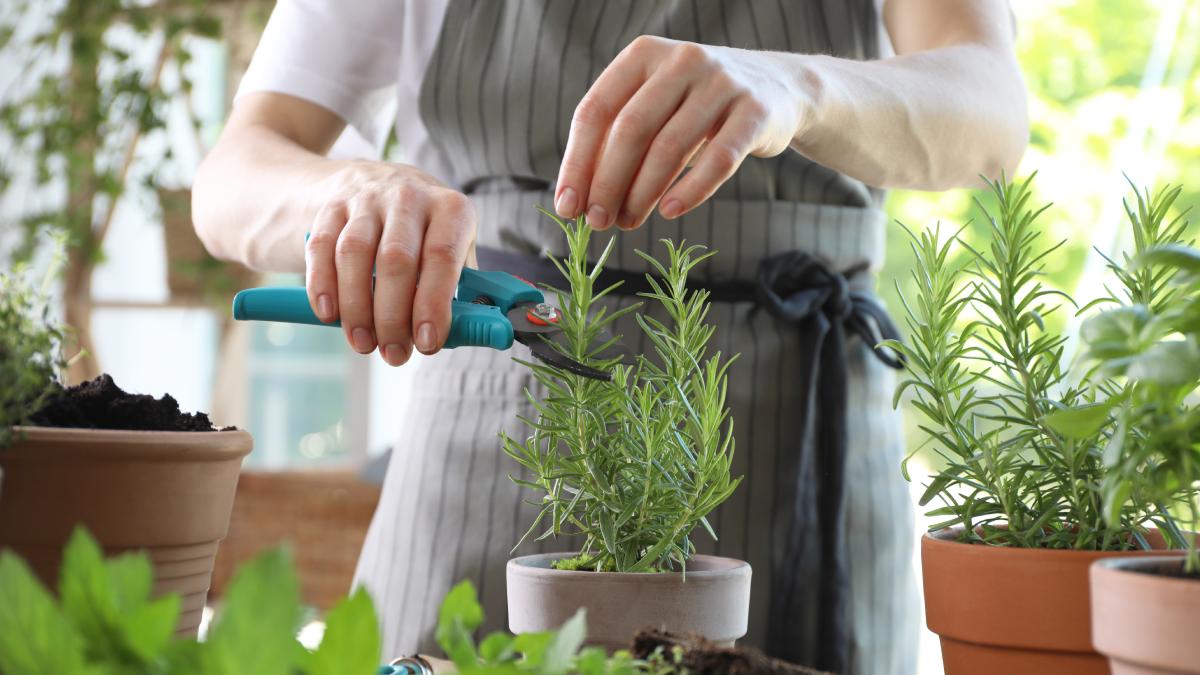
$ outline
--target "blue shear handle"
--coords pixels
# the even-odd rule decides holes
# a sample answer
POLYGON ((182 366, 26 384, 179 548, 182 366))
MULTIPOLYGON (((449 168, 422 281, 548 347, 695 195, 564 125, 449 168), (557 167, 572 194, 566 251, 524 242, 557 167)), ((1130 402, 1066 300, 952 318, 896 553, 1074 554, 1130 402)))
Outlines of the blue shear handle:
POLYGON ((495 306, 475 304, 455 299, 452 303, 452 315, 450 333, 444 345, 448 349, 464 346, 488 347, 499 350, 506 350, 510 348, 514 340, 513 326, 501 309, 495 306))
POLYGON ((480 297, 487 298, 487 302, 496 306, 505 314, 517 303, 527 302, 538 303, 544 302, 543 293, 535 287, 510 274, 500 271, 483 271, 470 268, 464 268, 460 277, 457 294, 458 300, 471 302, 480 297))
MULTIPOLYGON (((270 321, 323 326, 340 326, 340 322, 325 323, 320 321, 312 311, 305 289, 301 287, 263 287, 244 290, 237 293, 233 301, 233 317, 238 320, 270 321)), ((455 300, 452 304, 452 316, 450 333, 443 348, 448 349, 463 346, 476 346, 504 350, 511 348, 514 338, 512 325, 500 308, 455 300)))
POLYGON ((232 306, 234 319, 241 320, 269 321, 328 326, 340 326, 340 322, 323 323, 312 311, 305 288, 289 286, 285 287, 264 287, 242 290, 235 295, 232 306))

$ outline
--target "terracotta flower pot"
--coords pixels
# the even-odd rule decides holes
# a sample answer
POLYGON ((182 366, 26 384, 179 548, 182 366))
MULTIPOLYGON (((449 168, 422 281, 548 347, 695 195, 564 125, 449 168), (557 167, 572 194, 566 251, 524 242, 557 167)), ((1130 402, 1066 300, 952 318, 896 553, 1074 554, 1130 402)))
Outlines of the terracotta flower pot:
POLYGON ((922 568, 928 628, 940 636, 945 672, 949 675, 1039 675, 1104 675, 1109 672, 1107 660, 1094 651, 1092 644, 1088 578, 1088 567, 1098 559, 1124 557, 1144 557, 1156 555, 1153 551, 1108 552, 1009 548, 954 542, 957 532, 952 530, 922 537, 922 568))
POLYGON ((1162 557, 1102 560, 1092 564, 1090 572, 1092 606, 1091 617, 1095 649, 1109 657, 1113 675, 1165 675, 1200 674, 1200 577, 1188 578, 1173 575, 1181 570, 1183 557, 1162 557))
POLYGON ((201 620, 218 543, 226 535, 241 461, 252 449, 252 437, 245 431, 192 432, 124 431, 26 427, 17 429, 17 442, 0 451, 0 548, 10 548, 25 559, 48 588, 56 589, 63 547, 77 525, 85 526, 109 554, 144 549, 154 562, 155 594, 178 593, 183 601, 178 633, 195 635, 201 620))
POLYGON ((720 645, 729 646, 746 633, 750 598, 751 569, 748 563, 730 558, 696 555, 689 564, 686 573, 624 573, 558 570, 551 567, 552 561, 574 555, 560 553, 525 556, 510 560, 507 565, 507 592, 510 630, 515 633, 556 629, 583 607, 587 612, 587 643, 611 650, 627 648, 636 632, 644 628, 653 628, 681 634, 690 633, 698 634, 720 645))

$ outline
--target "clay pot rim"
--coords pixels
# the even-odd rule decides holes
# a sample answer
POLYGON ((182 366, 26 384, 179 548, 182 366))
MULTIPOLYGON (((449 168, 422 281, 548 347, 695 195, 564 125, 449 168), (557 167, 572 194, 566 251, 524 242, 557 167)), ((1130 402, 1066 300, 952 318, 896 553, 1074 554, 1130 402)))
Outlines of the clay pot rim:
POLYGON ((1192 578, 1163 575, 1145 571, 1139 568, 1151 568, 1164 565, 1182 563, 1185 559, 1185 555, 1164 555, 1160 554, 1155 556, 1128 558, 1102 559, 1092 563, 1092 575, 1120 574, 1123 578, 1145 580, 1136 583, 1145 583, 1158 584, 1165 583, 1191 587, 1196 584, 1200 584, 1200 577, 1192 578))
POLYGON ((1115 554, 1139 559, 1147 557, 1160 556, 1170 549, 1156 549, 1148 550, 1132 549, 1120 551, 1105 551, 1095 550, 1032 548, 1005 546, 994 546, 960 542, 955 539, 963 528, 959 526, 923 533, 922 539, 923 545, 947 551, 949 547, 964 547, 955 550, 960 554, 975 555, 1004 555, 1014 557, 1035 556, 1067 560, 1073 558, 1101 555, 1107 557, 1115 554))
POLYGON ((685 572, 600 572, 581 570, 561 570, 531 563, 573 557, 579 553, 560 552, 527 555, 510 559, 507 564, 508 573, 532 577, 551 577, 561 580, 576 579, 582 581, 602 582, 611 581, 635 581, 639 583, 667 583, 676 584, 685 579, 724 579, 752 574, 750 563, 735 558, 698 554, 692 557, 685 572), (711 569, 693 569, 692 565, 698 562, 715 567, 711 569))
POLYGON ((118 430, 58 427, 14 426, 15 437, 12 445, 0 450, 0 460, 38 460, 55 461, 64 457, 91 458, 107 458, 118 457, 144 460, 179 461, 184 454, 191 461, 236 459, 248 455, 253 447, 253 439, 250 433, 244 430, 204 431, 170 431, 118 430))

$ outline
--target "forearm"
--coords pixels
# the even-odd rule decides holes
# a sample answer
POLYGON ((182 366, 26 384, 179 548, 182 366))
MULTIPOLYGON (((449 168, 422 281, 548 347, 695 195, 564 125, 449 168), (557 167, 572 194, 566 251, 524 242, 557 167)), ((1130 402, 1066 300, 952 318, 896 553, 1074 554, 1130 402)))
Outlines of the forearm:
POLYGON ((236 260, 256 270, 302 272, 304 268, 304 233, 308 231, 325 200, 321 193, 325 184, 346 163, 329 159, 308 150, 276 131, 261 125, 252 125, 235 129, 225 134, 200 167, 193 188, 193 218, 197 232, 210 252, 218 258, 236 260))
POLYGON ((788 55, 807 112, 792 144, 793 149, 815 161, 874 186, 934 190, 974 184, 980 175, 995 179, 1003 171, 1011 174, 1027 146, 1028 128, 1024 86, 1012 56, 980 44, 964 43, 877 61, 860 62, 826 56, 788 55))

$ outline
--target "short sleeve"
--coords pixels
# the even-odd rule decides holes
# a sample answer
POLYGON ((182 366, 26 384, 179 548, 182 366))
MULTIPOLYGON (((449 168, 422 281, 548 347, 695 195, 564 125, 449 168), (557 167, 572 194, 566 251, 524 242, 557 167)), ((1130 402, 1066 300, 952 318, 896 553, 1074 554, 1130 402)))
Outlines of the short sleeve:
POLYGON ((334 0, 279 0, 272 12, 250 64, 240 84, 235 100, 251 92, 266 91, 288 94, 322 106, 339 115, 364 138, 381 149, 393 121, 399 73, 405 4, 398 0, 356 0, 349 2, 334 0))

